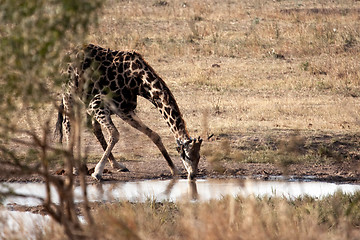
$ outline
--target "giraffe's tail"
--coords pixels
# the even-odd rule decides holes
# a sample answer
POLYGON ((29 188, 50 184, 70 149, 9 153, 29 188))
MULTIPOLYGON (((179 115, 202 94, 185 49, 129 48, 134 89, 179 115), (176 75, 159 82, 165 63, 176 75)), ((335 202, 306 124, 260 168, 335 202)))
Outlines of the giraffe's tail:
POLYGON ((55 137, 59 136, 59 143, 62 143, 63 137, 63 129, 62 122, 63 124, 63 119, 64 105, 62 100, 61 103, 58 109, 58 118, 56 124, 55 132, 54 133, 55 137))

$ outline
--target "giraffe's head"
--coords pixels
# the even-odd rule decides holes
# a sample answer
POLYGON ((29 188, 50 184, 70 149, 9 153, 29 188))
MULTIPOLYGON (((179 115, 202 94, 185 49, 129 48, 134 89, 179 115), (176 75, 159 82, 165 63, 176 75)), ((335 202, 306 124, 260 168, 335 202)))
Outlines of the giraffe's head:
POLYGON ((188 173, 188 179, 190 179, 191 180, 195 178, 197 171, 199 161, 200 157, 200 149, 202 141, 203 140, 199 137, 198 139, 193 139, 187 140, 184 142, 178 142, 178 147, 177 149, 180 154, 183 163, 188 173))

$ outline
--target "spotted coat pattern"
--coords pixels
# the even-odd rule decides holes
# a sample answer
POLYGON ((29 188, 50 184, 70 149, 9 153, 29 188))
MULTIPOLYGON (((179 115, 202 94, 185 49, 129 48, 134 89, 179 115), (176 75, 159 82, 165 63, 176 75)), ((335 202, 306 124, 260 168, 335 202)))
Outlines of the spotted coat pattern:
POLYGON ((109 159, 112 166, 121 170, 127 170, 125 166, 115 161, 111 151, 114 146, 119 139, 119 133, 112 121, 111 115, 115 114, 133 127, 147 135, 157 146, 167 161, 172 173, 177 174, 178 172, 162 142, 160 136, 145 125, 137 116, 134 111, 136 108, 138 95, 147 99, 160 111, 174 135, 184 164, 190 176, 196 174, 201 141, 197 142, 190 137, 178 106, 173 95, 165 83, 145 60, 141 55, 133 51, 128 52, 107 49, 90 44, 77 51, 70 57, 71 61, 68 72, 70 76, 63 98, 64 113, 63 124, 68 141, 71 129, 69 114, 72 110, 74 96, 78 96, 85 104, 88 114, 92 119, 94 133, 104 150, 104 154, 94 170, 93 177, 97 179, 101 179, 106 160, 109 159), (106 143, 101 129, 103 127, 109 132, 110 138, 106 143))

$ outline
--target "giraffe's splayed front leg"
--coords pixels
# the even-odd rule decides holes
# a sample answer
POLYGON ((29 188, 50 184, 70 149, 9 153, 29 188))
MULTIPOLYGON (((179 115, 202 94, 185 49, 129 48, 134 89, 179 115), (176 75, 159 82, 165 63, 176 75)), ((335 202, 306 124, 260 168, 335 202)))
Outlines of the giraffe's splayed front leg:
MULTIPOLYGON (((91 176, 97 180, 101 180, 102 176, 105 166, 106 161, 108 160, 112 150, 115 145, 119 140, 119 133, 112 121, 110 116, 110 112, 106 109, 105 110, 101 109, 102 108, 97 109, 95 104, 94 104, 92 109, 91 110, 95 113, 94 116, 99 123, 104 125, 104 126, 107 130, 110 136, 109 143, 105 150, 101 159, 96 166, 94 172, 91 176)), ((88 112, 91 113, 90 109, 88 112)))
MULTIPOLYGON (((96 137, 100 143, 104 151, 106 151, 107 147, 108 146, 103 134, 102 131, 100 123, 94 118, 92 120, 93 132, 96 137)), ((112 153, 110 153, 109 157, 109 161, 113 169, 115 169, 119 172, 129 172, 129 170, 122 164, 116 161, 112 153)), ((92 116, 87 116, 90 117, 92 116)))

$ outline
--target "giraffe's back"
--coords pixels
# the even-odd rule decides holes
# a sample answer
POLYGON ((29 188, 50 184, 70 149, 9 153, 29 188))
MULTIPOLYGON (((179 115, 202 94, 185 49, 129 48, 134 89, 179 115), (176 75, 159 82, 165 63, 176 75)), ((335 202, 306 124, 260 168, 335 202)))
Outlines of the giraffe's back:
POLYGON ((135 109, 137 97, 142 90, 143 86, 138 72, 134 72, 135 69, 140 67, 135 63, 138 56, 137 52, 129 52, 112 50, 89 44, 76 53, 76 57, 71 66, 73 72, 72 77, 72 85, 75 86, 77 92, 85 103, 90 102, 93 98, 95 96, 99 94, 111 97, 112 103, 121 109, 131 110, 135 109))

